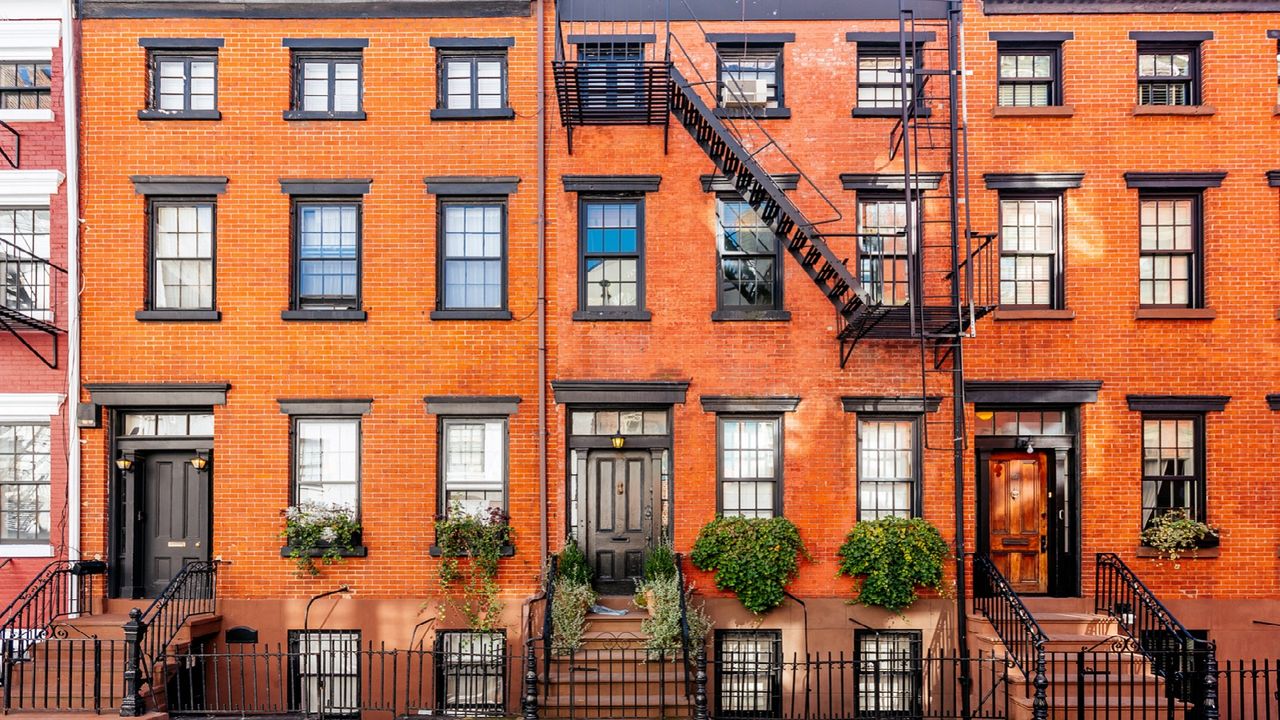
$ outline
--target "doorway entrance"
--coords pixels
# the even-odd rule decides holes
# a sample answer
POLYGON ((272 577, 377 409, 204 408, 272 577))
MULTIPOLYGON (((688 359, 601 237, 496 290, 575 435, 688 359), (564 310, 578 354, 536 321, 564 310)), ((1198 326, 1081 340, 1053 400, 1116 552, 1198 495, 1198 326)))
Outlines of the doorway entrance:
POLYGON ((210 560, 209 545, 211 519, 209 474, 194 467, 190 461, 195 455, 194 451, 157 451, 143 454, 141 483, 143 512, 139 517, 139 526, 142 583, 145 597, 157 597, 187 562, 210 560))
POLYGON ((1025 594, 1045 594, 1048 590, 1048 559, 1046 463, 1042 452, 1001 451, 992 453, 988 461, 989 490, 988 494, 989 554, 993 562, 1017 592, 1025 594))

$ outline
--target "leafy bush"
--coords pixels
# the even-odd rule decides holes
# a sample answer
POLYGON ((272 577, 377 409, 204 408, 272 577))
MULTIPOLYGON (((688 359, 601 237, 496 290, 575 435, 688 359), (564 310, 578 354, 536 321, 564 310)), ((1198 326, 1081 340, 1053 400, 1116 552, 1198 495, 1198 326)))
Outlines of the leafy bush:
MULTIPOLYGON (((640 592, 650 591, 653 599, 649 609, 649 617, 642 620, 641 629, 646 636, 646 649, 653 655, 661 653, 671 654, 681 648, 680 600, 681 587, 678 578, 674 574, 644 581, 639 588, 640 592)), ((685 593, 686 612, 692 651, 703 643, 712 626, 702 603, 693 604, 693 589, 689 588, 685 593)))
POLYGON ((563 548, 557 557, 557 576, 571 582, 580 584, 584 583, 590 584, 593 573, 585 555, 574 537, 568 537, 563 548))
POLYGON ((782 517, 766 518, 716 518, 701 529, 691 554, 692 563, 701 570, 714 572, 717 588, 733 592, 746 609, 756 614, 764 613, 781 604, 785 596, 785 588, 797 575, 800 558, 811 559, 794 524, 782 517))
POLYGON ((319 550, 321 560, 327 565, 342 561, 342 553, 353 551, 355 539, 361 529, 354 509, 346 505, 311 502, 305 502, 281 511, 285 518, 285 527, 281 534, 289 548, 289 557, 294 561, 298 577, 305 575, 316 576, 320 572, 314 561, 313 552, 319 550))
POLYGON ((506 512, 499 508, 489 508, 478 514, 471 514, 455 504, 447 516, 438 519, 435 525, 437 546, 441 555, 439 579, 446 598, 441 604, 442 614, 452 607, 461 613, 472 630, 489 631, 494 629, 504 606, 498 598, 500 589, 496 581, 502 549, 512 542, 512 533, 506 512), (460 581, 462 585, 462 598, 449 598, 453 589, 460 581))
POLYGON ((864 576, 855 603, 883 607, 897 613, 919 599, 915 589, 922 586, 943 591, 943 563, 950 554, 950 548, 936 528, 921 518, 886 517, 876 520, 857 523, 837 553, 839 560, 837 573, 855 577, 864 576))
POLYGON ((552 650, 554 654, 563 655, 573 652, 581 647, 583 636, 586 630, 588 609, 597 600, 597 595, 589 582, 582 582, 561 576, 556 582, 551 607, 553 634, 552 650))
POLYGON ((1176 563, 1187 550, 1194 552, 1198 548, 1211 546, 1219 540, 1219 533, 1217 529, 1191 518, 1184 509, 1174 509, 1158 515, 1153 518, 1141 535, 1141 539, 1144 544, 1158 551, 1161 556, 1176 563))
POLYGON ((643 568, 643 576, 645 580, 650 582, 658 579, 673 578, 677 575, 675 553, 667 540, 663 539, 656 547, 650 550, 645 560, 643 568))

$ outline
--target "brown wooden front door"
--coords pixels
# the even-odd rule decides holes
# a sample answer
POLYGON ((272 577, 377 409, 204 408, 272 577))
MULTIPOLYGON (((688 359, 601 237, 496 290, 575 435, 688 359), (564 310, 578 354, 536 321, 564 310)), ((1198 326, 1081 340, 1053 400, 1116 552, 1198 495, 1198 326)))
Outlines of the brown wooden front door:
POLYGON ((1043 594, 1048 591, 1047 512, 1046 496, 1047 482, 1047 464, 1044 454, 1018 451, 993 452, 989 460, 989 548, 992 561, 1018 593, 1043 594))
POLYGON ((607 451, 592 451, 588 457, 586 532, 587 555, 593 568, 596 588, 604 594, 632 594, 635 590, 635 581, 642 576, 644 559, 655 540, 653 484, 650 471, 651 455, 648 451, 619 452, 607 451))

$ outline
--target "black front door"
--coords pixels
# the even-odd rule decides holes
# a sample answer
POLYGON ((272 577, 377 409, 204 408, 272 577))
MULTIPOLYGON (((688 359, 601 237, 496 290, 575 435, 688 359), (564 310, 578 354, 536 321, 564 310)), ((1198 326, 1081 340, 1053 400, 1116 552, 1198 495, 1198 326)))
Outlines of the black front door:
POLYGON ((209 472, 194 469, 189 460, 195 455, 194 451, 148 453, 143 457, 143 509, 137 530, 141 541, 141 569, 143 589, 147 597, 156 597, 188 561, 209 560, 211 522, 209 472))
POLYGON ((587 555, 593 567, 597 590, 606 594, 632 594, 635 590, 635 580, 642 576, 645 554, 655 541, 654 485, 651 471, 652 455, 647 451, 620 452, 612 451, 598 451, 589 453, 586 493, 586 533, 587 555))

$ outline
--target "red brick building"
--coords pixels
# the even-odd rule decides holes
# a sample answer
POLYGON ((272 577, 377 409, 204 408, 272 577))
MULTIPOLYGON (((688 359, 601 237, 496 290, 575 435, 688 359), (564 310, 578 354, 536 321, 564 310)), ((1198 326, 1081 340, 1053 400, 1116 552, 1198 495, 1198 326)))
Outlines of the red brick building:
POLYGON ((53 559, 77 556, 78 501, 68 487, 68 477, 78 478, 78 450, 67 402, 69 382, 75 371, 75 302, 69 302, 68 268, 74 271, 74 259, 66 248, 75 246, 74 200, 75 142, 72 121, 74 114, 74 53, 70 51, 69 2, 12 2, 0 21, 0 122, 0 149, 0 277, 3 283, 0 298, 0 486, 0 600, 7 604, 53 559))

